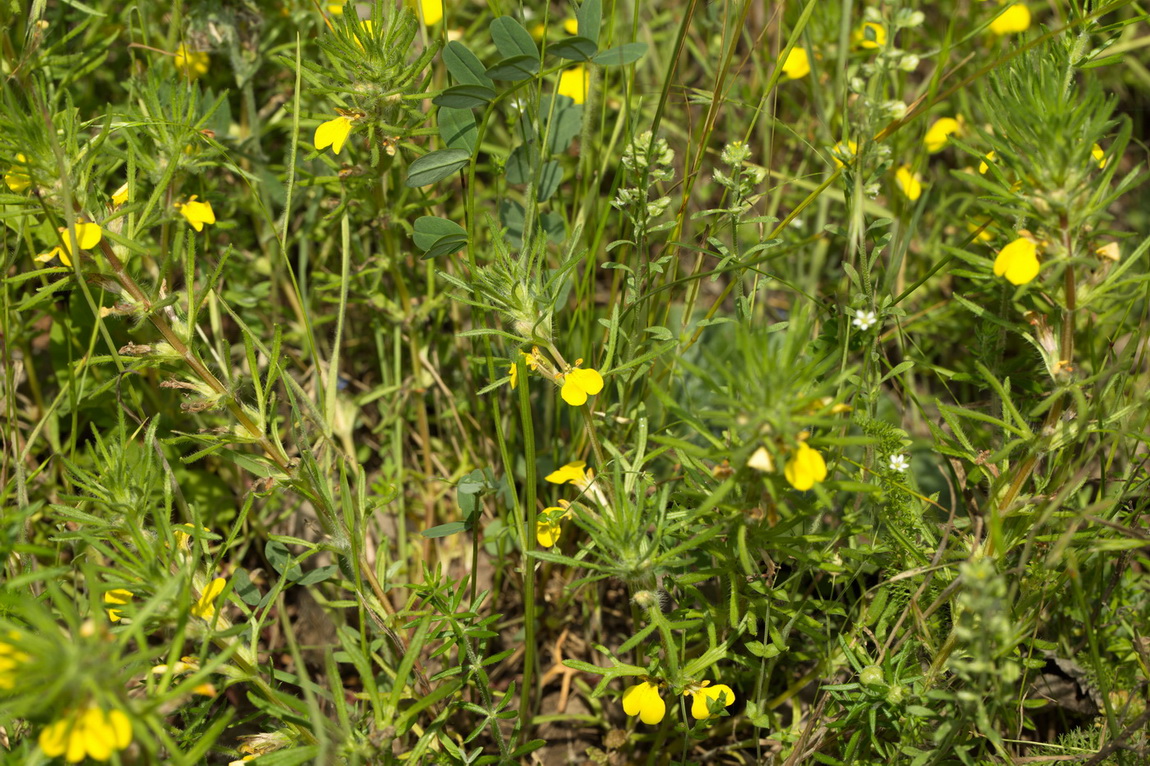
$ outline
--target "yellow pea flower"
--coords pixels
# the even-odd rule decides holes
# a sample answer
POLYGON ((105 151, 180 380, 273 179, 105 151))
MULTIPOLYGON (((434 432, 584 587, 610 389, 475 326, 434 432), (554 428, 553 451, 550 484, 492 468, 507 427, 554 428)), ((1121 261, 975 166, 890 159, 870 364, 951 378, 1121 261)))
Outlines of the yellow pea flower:
POLYGON ((1097 163, 1099 169, 1105 169, 1107 162, 1104 151, 1099 144, 1095 143, 1093 145, 1091 154, 1093 158, 1097 163))
POLYGON ((805 48, 797 44, 790 52, 785 60, 781 65, 784 75, 789 79, 799 79, 808 75, 811 70, 809 56, 805 48))
POLYGON ((827 469, 824 459, 818 451, 812 448, 804 442, 800 442, 799 446, 784 467, 784 475, 789 484, 795 489, 801 491, 809 490, 817 483, 824 481, 827 476, 827 469))
MULTIPOLYGON (((103 593, 103 601, 105 604, 120 605, 124 605, 130 602, 133 597, 132 592, 125 589, 113 589, 103 593)), ((116 623, 122 619, 122 609, 107 608, 106 610, 109 620, 116 623)))
POLYGON ((39 745, 44 754, 51 758, 62 756, 70 763, 77 763, 88 757, 100 761, 110 760, 113 752, 125 749, 132 741, 131 723, 122 711, 114 709, 108 712, 97 706, 91 706, 82 711, 69 711, 61 718, 46 727, 39 736, 39 745))
MULTIPOLYGON (((13 166, 5 173, 4 180, 9 190, 15 193, 20 193, 27 189, 31 184, 31 179, 25 170, 17 166, 13 166)), ((27 166, 27 157, 21 153, 16 153, 16 159, 20 166, 27 166)))
POLYGON ((127 202, 129 198, 129 191, 128 184, 125 183, 112 193, 111 197, 113 208, 117 208, 127 202))
POLYGON ((569 35, 578 35, 579 28, 577 19, 573 17, 568 17, 563 22, 563 28, 569 35))
POLYGON ((960 131, 961 125, 955 118, 945 117, 937 120, 931 125, 924 137, 923 142, 927 151, 931 153, 938 153, 948 144, 950 135, 960 131))
POLYGON ((344 114, 320 124, 314 132, 313 143, 317 150, 322 150, 331 145, 334 154, 339 155, 352 129, 352 119, 344 114))
POLYGON ((193 605, 190 611, 195 616, 205 620, 210 619, 216 610, 213 602, 224 591, 226 584, 226 578, 219 577, 212 580, 204 589, 196 603, 193 605))
POLYGON ((858 147, 857 143, 851 139, 845 142, 840 141, 831 148, 831 156, 836 167, 844 167, 843 161, 839 159, 839 155, 851 158, 857 155, 858 147))
POLYGON ((571 516, 570 503, 564 500, 559 500, 559 506, 545 508, 536 523, 536 532, 537 542, 543 547, 552 547, 557 543, 561 535, 561 527, 559 522, 571 516))
POLYGON ((978 170, 979 174, 985 174, 989 169, 988 162, 993 162, 996 158, 996 153, 992 150, 986 154, 984 160, 980 162, 978 170))
POLYGON ((593 472, 586 469, 586 463, 583 461, 576 461, 564 465, 544 477, 547 482, 558 484, 563 484, 570 483, 578 486, 585 484, 589 481, 588 474, 593 477, 593 472))
POLYGON ((443 0, 418 0, 415 4, 418 15, 426 26, 432 26, 440 22, 444 15, 444 7, 443 0))
POLYGON ((865 22, 852 33, 852 42, 858 47, 869 50, 876 49, 885 45, 887 37, 887 33, 884 26, 878 23, 872 22, 865 22))
POLYGON ((600 373, 593 368, 581 369, 576 367, 565 375, 561 391, 561 398, 571 406, 579 406, 585 403, 590 395, 597 395, 602 389, 605 384, 600 373))
POLYGON ((922 186, 920 178, 917 173, 913 173, 909 167, 904 165, 897 169, 895 179, 897 185, 904 195, 911 201, 916 201, 920 198, 922 190, 922 186))
POLYGON ((1023 32, 1029 28, 1031 21, 1031 14, 1026 3, 1015 3, 1004 10, 992 21, 989 28, 992 33, 1000 36, 1023 32))
POLYGON ((700 721, 711 717, 709 701, 721 702, 727 708, 735 702, 735 694, 729 685, 721 684, 710 686, 708 682, 703 682, 703 686, 696 691, 686 692, 693 697, 691 709, 692 716, 700 721))
MULTIPOLYGON (((63 246, 57 246, 48 252, 36 256, 35 260, 39 262, 48 262, 57 256, 65 267, 72 267, 71 255, 74 255, 71 237, 66 234, 65 228, 59 228, 63 246)), ((89 250, 102 240, 102 230, 98 224, 87 222, 79 222, 76 226, 76 240, 81 250, 89 250)))
POLYGON ((643 723, 650 725, 658 724, 665 717, 666 705, 659 693, 659 686, 650 680, 631 686, 624 690, 622 697, 623 711, 629 716, 638 716, 643 723))
POLYGON ((589 86, 589 79, 585 65, 581 64, 565 70, 561 73, 557 87, 557 94, 570 97, 577 104, 583 104, 587 98, 589 86))
POLYGON ((1039 262, 1036 255, 1037 247, 1034 241, 1023 237, 1015 240, 1003 247, 996 258, 994 264, 993 271, 996 276, 1003 276, 1014 285, 1021 285, 1032 281, 1037 275, 1039 271, 1039 262))
POLYGON ((209 71, 210 57, 205 51, 190 51, 185 45, 181 44, 175 53, 174 62, 175 66, 180 73, 189 79, 195 80, 209 71))
POLYGON ((348 0, 338 0, 338 2, 327 2, 327 9, 330 15, 342 15, 344 11, 344 6, 348 0))
MULTIPOLYGON (((521 352, 525 358, 525 363, 528 368, 533 371, 537 369, 538 365, 538 360, 533 353, 521 352)), ((509 368, 510 380, 512 390, 516 389, 518 381, 518 365, 513 363, 509 368)))
POLYGON ((209 201, 197 201, 197 195, 192 195, 186 203, 176 202, 174 206, 197 232, 202 231, 204 224, 216 224, 216 217, 209 201))

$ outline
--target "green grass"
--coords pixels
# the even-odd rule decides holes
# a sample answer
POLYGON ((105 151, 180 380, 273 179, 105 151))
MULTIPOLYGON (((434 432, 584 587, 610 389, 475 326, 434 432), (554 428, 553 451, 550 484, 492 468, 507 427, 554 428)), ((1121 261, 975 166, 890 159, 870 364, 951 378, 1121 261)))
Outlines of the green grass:
POLYGON ((1146 463, 1150 230, 1144 186, 1145 9, 1135 1, 1028 3, 1029 23, 1013 3, 958 1, 519 5, 421 2, 419 15, 390 3, 184 3, 173 7, 92 0, 3 11, 0 135, 4 408, 0 606, 0 744, 12 762, 226 763, 257 754, 257 763, 948 764, 1063 762, 1139 764, 1150 758, 1146 463), (777 65, 805 50, 810 72, 777 65))

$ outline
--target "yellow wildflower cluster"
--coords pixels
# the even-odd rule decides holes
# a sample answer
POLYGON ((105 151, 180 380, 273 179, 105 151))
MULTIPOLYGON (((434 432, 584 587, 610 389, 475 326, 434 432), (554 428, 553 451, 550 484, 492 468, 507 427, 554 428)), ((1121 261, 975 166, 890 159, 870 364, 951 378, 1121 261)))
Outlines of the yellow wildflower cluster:
POLYGON ((44 754, 51 758, 63 756, 69 763, 77 763, 88 757, 98 761, 108 761, 115 752, 127 748, 132 739, 132 731, 129 719, 122 710, 114 709, 107 712, 98 706, 92 705, 80 710, 66 711, 63 716, 45 728, 39 736, 39 745, 44 754))
MULTIPOLYGON (((666 714, 666 705, 660 694, 660 684, 656 681, 647 679, 638 684, 633 685, 624 690, 622 700, 624 711, 628 716, 638 716, 643 723, 653 725, 660 723, 666 714)), ((710 681, 704 681, 700 684, 692 684, 682 693, 692 698, 691 713, 696 720, 703 720, 722 714, 717 710, 733 705, 737 697, 729 685, 722 684, 710 685, 710 681)))

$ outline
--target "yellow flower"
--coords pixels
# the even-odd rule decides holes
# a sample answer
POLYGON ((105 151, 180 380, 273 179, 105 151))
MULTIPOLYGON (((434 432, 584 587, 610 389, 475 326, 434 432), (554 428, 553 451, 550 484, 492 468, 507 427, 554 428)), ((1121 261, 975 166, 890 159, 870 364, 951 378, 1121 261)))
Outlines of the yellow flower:
POLYGON ((711 717, 710 706, 710 700, 728 707, 736 701, 734 691, 727 685, 721 683, 711 687, 708 682, 704 682, 702 687, 698 691, 688 692, 693 698, 691 709, 692 716, 699 720, 711 717))
POLYGON ((44 754, 51 758, 62 756, 70 763, 76 763, 88 757, 98 761, 110 760, 113 752, 125 749, 132 741, 131 723, 122 711, 114 709, 106 713, 100 707, 92 706, 82 711, 69 711, 61 718, 46 727, 39 736, 39 745, 44 754))
POLYGON ((569 483, 579 486, 588 483, 589 479, 589 473, 592 478, 594 473, 585 469, 586 465, 585 461, 577 461, 566 464, 544 477, 547 482, 558 484, 564 484, 569 483))
POLYGON ((936 153, 942 150, 949 141, 949 135, 960 131, 960 124, 955 118, 945 117, 937 120, 930 126, 923 140, 926 150, 930 153, 936 153))
POLYGON ((1035 242, 1022 236, 1003 247, 996 258, 993 269, 995 276, 1003 276, 1014 285, 1021 285, 1029 282, 1035 278, 1039 271, 1039 264, 1036 254, 1037 248, 1035 242))
POLYGON ((1099 169, 1104 169, 1107 163, 1104 151, 1098 143, 1093 143, 1091 155, 1098 165, 1099 169))
POLYGON ((1023 32, 1029 28, 1031 20, 1031 15, 1026 3, 1015 3, 1004 10, 992 21, 989 28, 992 33, 998 36, 1023 32))
POLYGON ((337 2, 327 2, 327 9, 330 15, 342 15, 344 11, 344 6, 348 0, 340 0, 337 2))
POLYGON ((585 403, 590 395, 596 395, 601 391, 604 385, 603 379, 599 372, 592 368, 582 369, 575 367, 563 377, 564 381, 561 390, 561 398, 571 406, 579 406, 585 403))
POLYGON ((352 118, 342 115, 321 124, 315 129, 313 144, 317 150, 322 150, 331 145, 334 154, 339 155, 342 148, 352 129, 352 118))
POLYGON ((571 35, 578 35, 578 20, 573 17, 568 17, 563 22, 563 27, 566 32, 571 35))
POLYGON ((912 173, 909 167, 904 165, 898 168, 895 179, 898 186, 904 195, 912 202, 918 200, 921 195, 922 190, 922 186, 918 173, 912 173))
POLYGON ((195 616, 206 620, 211 618, 215 611, 214 601, 223 591, 226 585, 226 578, 219 577, 211 581, 204 589, 196 603, 191 607, 191 613, 195 616))
POLYGON ((807 76, 811 71, 808 53, 805 48, 796 45, 790 52, 785 60, 781 65, 784 75, 789 79, 798 79, 807 76))
MULTIPOLYGON (((10 190, 15 193, 20 193, 27 189, 31 184, 31 179, 25 170, 21 169, 16 166, 14 166, 5 173, 4 179, 5 183, 10 190)), ((27 158, 23 153, 18 153, 15 158, 20 165, 27 165, 27 158)))
MULTIPOLYGON (((536 370, 538 366, 538 360, 533 353, 521 352, 524 356, 526 366, 531 370, 536 370)), ((513 390, 517 387, 518 379, 518 365, 513 363, 509 368, 509 372, 511 380, 511 387, 513 390)))
POLYGON ((852 33, 852 42, 858 47, 869 50, 876 49, 883 46, 886 42, 887 34, 884 26, 874 22, 865 22, 852 33))
POLYGON ((831 155, 836 167, 843 167, 844 163, 838 156, 852 158, 857 155, 858 147, 856 142, 848 139, 845 143, 841 141, 832 146, 831 155))
POLYGON ((624 690, 622 700, 624 712, 629 716, 638 715, 642 722, 649 725, 656 725, 665 717, 666 705, 659 693, 659 686, 651 681, 644 682, 631 686, 624 690))
POLYGON ((116 208, 126 203, 129 198, 129 191, 128 184, 124 183, 111 196, 113 208, 116 208))
POLYGON ((804 442, 800 442, 798 448, 784 466, 784 474, 786 479, 795 490, 805 491, 811 489, 815 483, 824 481, 827 476, 827 469, 824 459, 818 451, 812 448, 804 442))
POLYGON ((570 97, 577 104, 582 104, 586 101, 589 85, 589 80, 586 67, 581 64, 564 70, 560 75, 557 90, 558 94, 570 97))
MULTIPOLYGON (((71 237, 66 234, 65 228, 59 228, 59 232, 64 246, 57 246, 48 252, 36 256, 35 260, 39 262, 47 262, 58 257, 65 267, 72 267, 71 255, 74 255, 71 237)), ((102 230, 98 224, 86 222, 79 222, 76 226, 76 238, 80 249, 85 250, 92 248, 102 240, 102 230)))
POLYGON ((209 69, 210 58, 206 52, 189 50, 182 43, 177 50, 174 59, 174 63, 177 69, 186 77, 194 80, 207 73, 209 69))
MULTIPOLYGON (((103 593, 103 600, 104 604, 123 605, 129 603, 133 597, 132 592, 125 589, 113 589, 103 593)), ((106 609, 109 619, 113 622, 117 622, 121 620, 122 616, 122 610, 118 609, 110 608, 106 609)))
MULTIPOLYGON (((13 689, 16 685, 16 670, 23 664, 28 662, 30 658, 25 652, 21 651, 6 641, 0 641, 0 691, 13 689)), ((21 636, 15 631, 9 631, 7 640, 17 640, 21 636)))
MULTIPOLYGON (((187 551, 191 551, 191 542, 196 529, 192 524, 181 524, 173 527, 173 534, 178 548, 187 551)), ((206 533, 211 534, 211 530, 206 527, 202 526, 198 529, 206 533)))
POLYGON ((440 22, 444 15, 444 7, 443 0, 418 0, 416 7, 419 15, 425 25, 430 26, 434 25, 440 22))
POLYGON ((987 163, 995 161, 996 157, 996 153, 992 150, 986 154, 984 160, 980 162, 978 170, 979 174, 984 174, 988 171, 989 167, 987 163))
POLYGON ((202 231, 204 224, 216 224, 216 217, 209 201, 197 201, 198 195, 192 195, 186 203, 176 202, 174 206, 197 232, 202 231))
POLYGON ((543 547, 553 547, 561 536, 561 527, 559 522, 571 516, 570 503, 564 500, 559 500, 559 506, 546 508, 542 513, 536 523, 536 535, 538 543, 543 547))

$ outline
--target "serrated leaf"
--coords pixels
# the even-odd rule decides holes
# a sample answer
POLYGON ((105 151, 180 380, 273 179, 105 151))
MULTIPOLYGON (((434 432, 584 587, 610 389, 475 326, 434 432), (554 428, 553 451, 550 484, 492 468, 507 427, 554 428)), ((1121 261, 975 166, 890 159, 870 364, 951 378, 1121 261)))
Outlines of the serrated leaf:
POLYGON ((496 98, 496 92, 493 88, 481 85, 465 84, 450 86, 432 100, 434 105, 456 109, 471 109, 484 106, 496 98))
POLYGON ((509 16, 503 16, 492 20, 489 29, 493 42, 502 57, 509 58, 522 55, 532 56, 538 61, 539 51, 529 32, 516 20, 509 16))
POLYGON ((518 55, 501 60, 485 72, 493 80, 502 80, 516 82, 528 79, 533 76, 539 71, 540 65, 538 56, 518 55))
POLYGON ((591 59, 592 63, 605 67, 622 66, 634 63, 642 58, 647 50, 647 44, 642 42, 634 42, 613 47, 595 54, 591 59))
POLYGON ((580 62, 586 62, 591 60, 598 50, 596 42, 581 35, 560 40, 547 48, 548 52, 563 59, 580 62))
POLYGON ((456 40, 448 43, 443 50, 442 57, 450 74, 457 83, 483 86, 491 89, 494 84, 486 75, 485 68, 476 55, 469 50, 462 42, 456 40))
POLYGON ((586 38, 596 45, 599 41, 601 18, 601 0, 585 0, 576 11, 576 19, 578 23, 578 35, 586 38))
POLYGON ((432 152, 417 159, 409 167, 405 184, 411 188, 426 186, 436 182, 454 173, 468 164, 471 156, 469 152, 459 149, 446 149, 432 152))
POLYGON ((440 107, 437 116, 440 137, 449 148, 466 150, 470 155, 474 154, 477 142, 478 128, 475 117, 470 109, 460 109, 448 107, 440 107))

